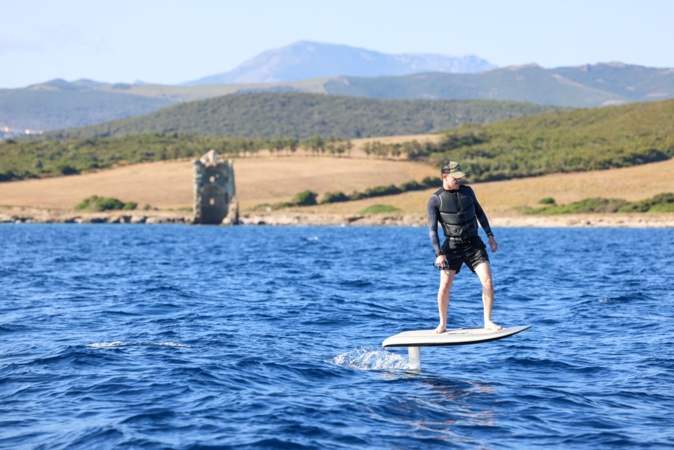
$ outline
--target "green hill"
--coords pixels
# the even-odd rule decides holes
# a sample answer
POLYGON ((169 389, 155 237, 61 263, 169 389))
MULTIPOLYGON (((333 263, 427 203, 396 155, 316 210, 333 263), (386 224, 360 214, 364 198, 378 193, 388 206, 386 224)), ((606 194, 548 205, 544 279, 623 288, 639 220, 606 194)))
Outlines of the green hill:
POLYGON ((674 100, 667 100, 596 109, 563 111, 488 124, 469 124, 448 132, 437 146, 426 146, 426 153, 417 153, 416 158, 429 158, 438 165, 450 158, 459 161, 472 181, 496 180, 556 173, 599 170, 630 166, 674 158, 674 100))
POLYGON ((482 123, 547 112, 555 108, 516 102, 427 100, 382 100, 300 93, 283 93, 251 93, 226 96, 182 104, 143 116, 75 129, 49 133, 46 137, 63 139, 68 138, 123 136, 150 133, 191 133, 207 135, 261 138, 288 137, 306 139, 312 136, 335 137, 347 139, 354 138, 411 134, 421 134, 446 130, 467 122, 482 123))
POLYGON ((107 122, 113 120, 142 115, 181 103, 236 93, 268 91, 288 91, 324 93, 323 84, 326 80, 320 79, 289 83, 282 83, 241 85, 179 86, 153 85, 149 84, 103 83, 87 80, 80 80, 72 82, 58 79, 18 89, 0 89, 0 128, 7 127, 18 130, 50 131, 107 122))

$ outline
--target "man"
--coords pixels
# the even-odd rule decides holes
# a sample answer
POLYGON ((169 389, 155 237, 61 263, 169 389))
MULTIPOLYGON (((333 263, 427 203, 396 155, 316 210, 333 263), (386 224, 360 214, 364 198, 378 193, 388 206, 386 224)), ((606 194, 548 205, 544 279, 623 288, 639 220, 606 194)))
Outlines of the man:
POLYGON ((440 284, 437 296, 440 322, 435 332, 439 334, 446 330, 451 288, 455 277, 464 263, 478 276, 482 285, 482 294, 484 322, 484 329, 499 330, 503 328, 491 320, 494 294, 494 290, 490 265, 486 247, 478 233, 478 221, 487 234, 491 251, 496 252, 498 245, 489 226, 488 220, 471 187, 461 185, 461 180, 465 175, 457 162, 451 161, 444 164, 441 170, 443 186, 430 199, 427 207, 430 238, 436 254, 435 264, 441 268, 440 284), (438 222, 442 228, 446 238, 441 247, 438 235, 438 222))

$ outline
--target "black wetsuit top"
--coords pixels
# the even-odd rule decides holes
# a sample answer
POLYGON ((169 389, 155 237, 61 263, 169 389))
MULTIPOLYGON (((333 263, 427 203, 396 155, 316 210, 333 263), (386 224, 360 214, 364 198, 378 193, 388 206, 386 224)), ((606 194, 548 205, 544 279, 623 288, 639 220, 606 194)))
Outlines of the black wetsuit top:
MULTIPOLYGON (((474 192, 469 186, 461 185, 458 190, 449 190, 441 189, 430 197, 427 208, 428 218, 428 226, 431 241, 437 256, 442 253, 442 249, 438 234, 438 223, 443 221, 440 212, 441 201, 439 195, 452 196, 455 198, 454 204, 458 210, 455 217, 464 217, 464 212, 463 208, 471 203, 476 213, 466 221, 457 223, 461 228, 466 231, 470 230, 472 236, 477 234, 477 220, 489 237, 493 235, 486 215, 478 202, 474 192)), ((447 230, 445 229, 445 234, 447 237, 447 230)))

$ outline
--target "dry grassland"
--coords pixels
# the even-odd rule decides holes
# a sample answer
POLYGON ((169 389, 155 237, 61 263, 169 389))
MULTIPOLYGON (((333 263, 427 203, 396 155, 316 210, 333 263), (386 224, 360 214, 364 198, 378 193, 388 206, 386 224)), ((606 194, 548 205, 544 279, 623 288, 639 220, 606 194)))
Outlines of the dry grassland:
MULTIPOLYGON (((314 157, 310 156, 262 156, 236 159, 234 164, 238 197, 243 214, 262 204, 271 204, 289 200, 298 192, 309 189, 321 195, 330 191, 353 192, 376 186, 402 183, 413 179, 420 180, 427 176, 438 176, 438 169, 422 163, 366 158, 360 149, 366 140, 355 141, 351 158, 314 157)), ((83 199, 94 194, 151 206, 161 209, 174 209, 192 206, 193 197, 193 168, 190 160, 136 165, 74 176, 6 183, 0 183, 0 205, 61 210, 70 210, 83 199)), ((663 162, 628 168, 586 173, 558 174, 534 178, 477 184, 473 185, 480 201, 491 217, 514 215, 521 206, 536 206, 543 197, 553 197, 560 205, 590 197, 620 198, 631 201, 641 200, 663 192, 674 192, 674 160, 663 162)), ((355 214, 373 204, 393 205, 408 215, 423 216, 428 198, 433 189, 394 196, 305 208, 300 211, 308 213, 355 214)), ((433 139, 437 136, 399 136, 394 138, 378 138, 381 142, 433 139)))
MULTIPOLYGON (((261 204, 288 201, 298 192, 309 189, 321 194, 330 191, 353 192, 379 185, 396 184, 437 174, 434 168, 420 163, 344 158, 295 156, 291 157, 261 157, 236 159, 234 163, 237 192, 241 208, 245 210, 261 204)), ((191 206, 193 199, 193 167, 191 161, 179 161, 136 165, 75 176, 7 183, 0 183, 0 205, 22 206, 65 210, 71 209, 84 198, 93 195, 118 198, 123 201, 133 201, 162 209, 191 206)))
MULTIPOLYGON (((482 206, 491 215, 507 215, 514 214, 523 206, 535 207, 542 198, 553 197, 558 204, 565 204, 591 197, 618 198, 633 201, 645 199, 664 192, 674 192, 674 160, 627 168, 603 171, 567 174, 556 174, 539 177, 496 182, 480 183, 472 185, 482 206)), ((434 190, 410 192, 401 195, 382 198, 375 198, 334 205, 323 205, 313 208, 317 212, 354 213, 374 204, 385 204, 394 206, 409 214, 424 214, 427 201, 434 190)))

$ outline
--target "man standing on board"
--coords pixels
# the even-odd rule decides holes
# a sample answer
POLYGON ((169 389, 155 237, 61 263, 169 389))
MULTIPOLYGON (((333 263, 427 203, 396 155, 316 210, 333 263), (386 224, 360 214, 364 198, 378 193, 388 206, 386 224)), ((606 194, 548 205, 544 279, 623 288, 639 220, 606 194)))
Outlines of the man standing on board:
POLYGON ((482 285, 482 294, 484 321, 484 329, 499 330, 503 328, 491 320, 494 295, 493 281, 486 246, 478 234, 478 221, 487 234, 491 251, 495 252, 498 247, 483 209, 479 204, 472 188, 460 184, 464 175, 458 162, 452 161, 444 164, 441 170, 443 187, 431 196, 427 207, 429 232, 436 256, 435 264, 441 268, 440 283, 437 297, 440 322, 435 331, 438 335, 446 330, 451 288, 455 277, 464 263, 478 276, 482 285), (442 228, 446 239, 441 247, 438 235, 438 222, 442 228))

